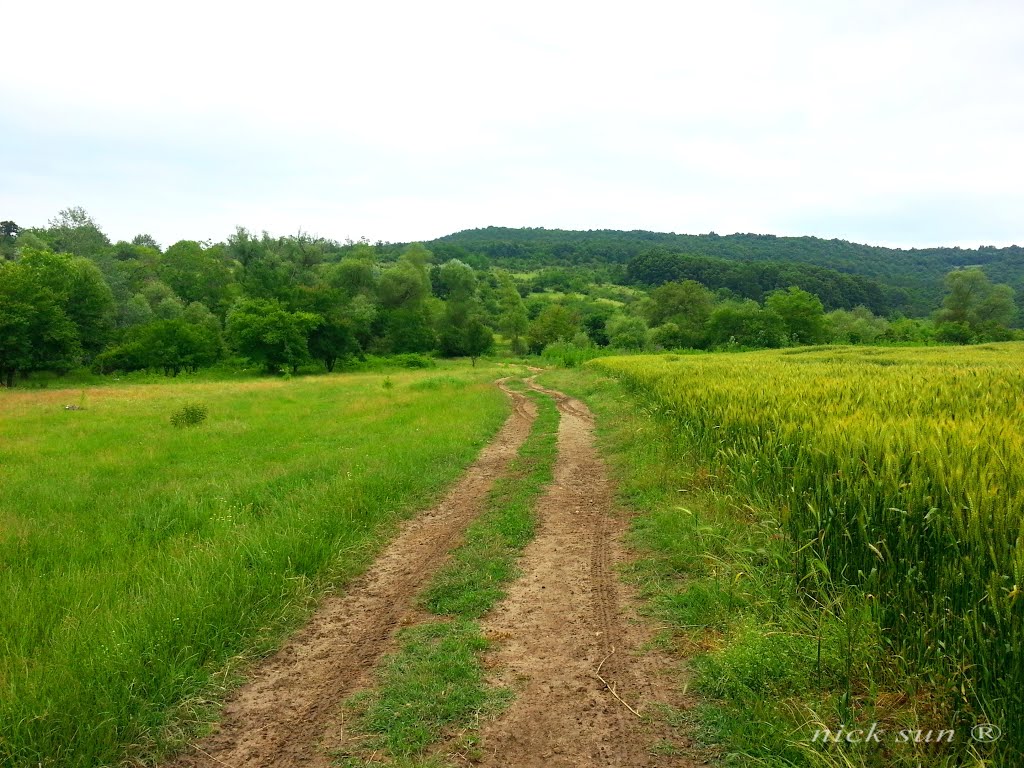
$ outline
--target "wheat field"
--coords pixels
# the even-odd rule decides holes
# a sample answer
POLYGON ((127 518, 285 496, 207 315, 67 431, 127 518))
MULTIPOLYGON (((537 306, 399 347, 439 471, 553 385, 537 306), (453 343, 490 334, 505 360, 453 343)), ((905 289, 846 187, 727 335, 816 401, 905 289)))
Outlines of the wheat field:
MULTIPOLYGON (((671 421, 673 433, 693 457, 759 507, 777 514, 792 543, 794 575, 808 596, 852 587, 864 592, 895 656, 945 697, 961 722, 1024 723, 1024 540, 1024 344, 1008 343, 962 348, 815 348, 714 355, 606 357, 590 364, 617 377, 660 417, 671 421)), ((1012 749, 1022 737, 1015 733, 1004 746, 1012 749)))

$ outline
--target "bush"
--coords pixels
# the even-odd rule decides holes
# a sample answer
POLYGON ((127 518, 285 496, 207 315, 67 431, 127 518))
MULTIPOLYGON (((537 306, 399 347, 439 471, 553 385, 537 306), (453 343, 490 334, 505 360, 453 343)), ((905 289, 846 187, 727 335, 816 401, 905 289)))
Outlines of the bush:
POLYGON ((197 425, 206 420, 208 414, 206 406, 201 404, 193 403, 184 406, 172 414, 170 418, 171 424, 176 427, 180 428, 197 425))
POLYGON ((419 369, 435 367, 437 363, 432 359, 424 355, 413 353, 398 354, 394 358, 396 363, 410 369, 419 369))

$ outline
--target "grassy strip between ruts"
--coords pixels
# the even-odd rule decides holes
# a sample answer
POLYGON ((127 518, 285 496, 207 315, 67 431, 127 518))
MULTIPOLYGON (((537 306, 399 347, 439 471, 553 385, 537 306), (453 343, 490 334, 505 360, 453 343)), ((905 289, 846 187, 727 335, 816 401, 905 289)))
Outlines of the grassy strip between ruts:
POLYGON ((530 435, 506 475, 495 482, 485 511, 467 530, 464 543, 454 550, 451 560, 436 576, 420 597, 421 606, 445 619, 402 630, 399 651, 382 663, 376 689, 354 696, 349 705, 357 715, 355 731, 364 735, 354 748, 337 755, 339 766, 365 766, 367 755, 386 756, 395 765, 424 765, 444 764, 443 758, 426 754, 431 747, 452 731, 460 732, 451 749, 469 758, 477 746, 473 726, 482 714, 501 710, 511 693, 486 687, 480 656, 488 645, 475 621, 505 596, 505 585, 517 576, 516 559, 534 534, 535 520, 533 504, 551 479, 557 451, 558 412, 552 399, 530 392, 539 410, 530 435))
POLYGON ((584 399, 597 415, 599 444, 608 457, 623 501, 637 511, 631 536, 639 556, 628 573, 646 599, 649 611, 667 626, 661 641, 689 664, 694 672, 690 690, 697 695, 685 712, 673 714, 689 722, 695 736, 722 753, 727 765, 844 767, 984 765, 958 732, 952 745, 942 730, 943 708, 927 688, 902 674, 900 660, 887 656, 877 625, 870 618, 865 596, 838 591, 827 606, 800 600, 792 571, 793 552, 773 514, 750 505, 747 498, 694 462, 669 426, 657 414, 646 411, 615 380, 588 369, 545 373, 543 383, 584 399), (872 724, 883 734, 879 741, 868 735, 872 724), (845 724, 849 731, 837 732, 837 724, 845 724))

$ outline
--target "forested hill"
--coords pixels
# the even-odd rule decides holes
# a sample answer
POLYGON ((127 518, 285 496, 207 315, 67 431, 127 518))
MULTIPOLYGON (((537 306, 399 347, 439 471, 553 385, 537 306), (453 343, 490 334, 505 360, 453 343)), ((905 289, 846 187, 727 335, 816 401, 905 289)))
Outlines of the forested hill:
POLYGON ((1007 283, 1024 293, 1024 247, 1010 247, 895 249, 813 237, 782 237, 761 234, 703 235, 607 230, 576 231, 552 229, 487 227, 454 233, 430 243, 431 249, 468 257, 476 255, 520 269, 557 265, 617 266, 623 270, 633 257, 654 250, 709 260, 715 260, 808 265, 870 278, 875 282, 895 291, 906 291, 905 305, 922 313, 935 306, 942 293, 942 279, 953 267, 980 266, 994 282, 1007 283))

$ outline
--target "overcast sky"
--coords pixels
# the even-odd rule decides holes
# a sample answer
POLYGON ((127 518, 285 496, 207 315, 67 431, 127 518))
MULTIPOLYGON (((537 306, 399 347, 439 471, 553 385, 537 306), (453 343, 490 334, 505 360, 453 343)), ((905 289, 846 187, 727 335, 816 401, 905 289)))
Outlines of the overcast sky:
POLYGON ((1024 244, 1024 4, 1021 0, 809 2, 505 2, 245 2, 40 2, 8 3, 0 20, 0 218, 41 226, 61 208, 83 205, 114 240, 149 232, 165 245, 182 238, 222 240, 238 225, 282 235, 303 231, 336 239, 417 240, 484 225, 638 229, 683 232, 807 234, 898 246, 1024 244))

